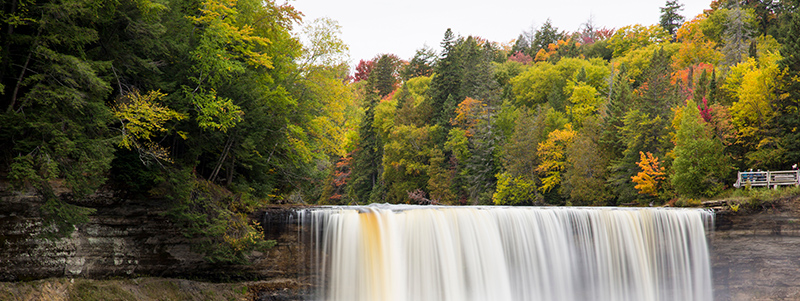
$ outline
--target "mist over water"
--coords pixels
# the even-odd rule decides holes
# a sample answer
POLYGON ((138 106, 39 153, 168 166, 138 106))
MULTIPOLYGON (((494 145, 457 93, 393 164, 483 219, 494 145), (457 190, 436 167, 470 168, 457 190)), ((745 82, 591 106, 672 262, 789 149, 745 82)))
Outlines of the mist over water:
POLYGON ((712 300, 712 284, 706 231, 713 222, 713 213, 704 210, 655 208, 495 207, 458 207, 373 205, 360 207, 338 207, 307 209, 299 214, 315 251, 313 260, 318 268, 318 290, 314 300, 368 301, 379 300, 451 301, 482 300, 712 300))

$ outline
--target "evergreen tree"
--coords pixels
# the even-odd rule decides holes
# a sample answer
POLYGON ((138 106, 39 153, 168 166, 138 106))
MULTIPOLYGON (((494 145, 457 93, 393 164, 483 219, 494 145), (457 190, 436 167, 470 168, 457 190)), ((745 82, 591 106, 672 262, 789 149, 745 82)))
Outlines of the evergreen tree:
POLYGON ((637 98, 636 107, 651 116, 660 116, 667 117, 666 120, 671 120, 668 115, 671 114, 671 110, 678 102, 676 87, 672 85, 671 78, 672 71, 671 64, 671 59, 662 47, 655 50, 651 59, 649 68, 644 72, 645 78, 645 82, 638 88, 639 92, 637 98))
POLYGON ((516 40, 514 44, 511 49, 511 54, 521 53, 523 54, 530 55, 531 49, 530 41, 527 39, 526 35, 522 34, 520 34, 516 40))
POLYGON ((374 127, 375 114, 375 110, 378 103, 378 95, 374 93, 368 92, 366 96, 365 105, 366 106, 365 115, 359 127, 359 140, 353 158, 350 178, 352 179, 349 188, 357 203, 362 204, 377 202, 381 202, 383 199, 382 167, 383 153, 383 147, 382 142, 374 127))
POLYGON ((98 7, 80 4, 68 5, 55 1, 36 3, 24 1, 13 1, 2 6, 4 17, 0 20, 4 33, 0 38, 3 52, 0 65, 0 85, 5 87, 4 93, 0 94, 0 142, 3 146, 0 152, 0 173, 7 172, 15 184, 33 187, 47 198, 53 198, 51 182, 60 178, 75 197, 82 197, 93 192, 104 183, 113 158, 114 146, 109 138, 115 133, 108 127, 113 121, 111 111, 105 103, 112 100, 111 94, 114 89, 110 81, 114 66, 102 54, 98 31, 114 22, 114 13, 118 9, 115 2, 98 7))
POLYGON ((460 61, 457 54, 456 49, 458 42, 452 31, 448 28, 441 43, 442 49, 442 53, 434 69, 434 75, 431 81, 430 88, 430 98, 432 113, 431 120, 432 124, 442 125, 445 129, 449 128, 449 123, 457 104, 463 99, 461 93, 461 78, 462 80, 460 61))
POLYGON ((723 153, 723 147, 720 141, 714 138, 704 122, 696 105, 693 101, 689 101, 682 111, 676 137, 676 144, 674 149, 675 157, 672 167, 673 173, 671 180, 672 185, 679 194, 692 197, 703 196, 713 196, 723 188, 722 177, 728 173, 729 166, 723 153))
POLYGON ((665 5, 665 7, 661 7, 660 10, 661 11, 660 22, 661 27, 668 32, 674 41, 676 37, 677 28, 678 30, 684 21, 684 17, 678 13, 683 9, 684 4, 679 4, 677 0, 668 0, 665 5))
POLYGON ((414 56, 407 65, 405 65, 401 71, 401 77, 404 82, 412 78, 422 76, 431 76, 433 72, 433 67, 436 62, 436 52, 432 49, 426 46, 422 48, 417 49, 414 56))
POLYGON ((783 168, 800 163, 800 126, 800 3, 796 1, 790 1, 793 10, 789 11, 789 20, 787 38, 782 46, 781 53, 783 57, 778 63, 783 73, 778 80, 777 91, 778 96, 774 105, 775 115, 772 120, 773 127, 778 137, 780 146, 784 151, 783 168))
POLYGON ((619 71, 614 77, 612 84, 613 89, 610 89, 609 98, 601 114, 603 129, 599 143, 608 155, 610 160, 615 160, 622 156, 625 146, 625 142, 622 137, 621 130, 624 125, 624 118, 628 110, 631 109, 633 102, 633 94, 629 78, 624 64, 619 71))
POLYGON ((395 90, 398 82, 398 70, 400 59, 394 55, 386 54, 382 54, 377 58, 368 78, 370 84, 376 91, 377 89, 378 96, 382 98, 388 95, 395 90))
POLYGON ((560 40, 565 39, 565 33, 559 31, 557 27, 553 26, 550 19, 547 19, 543 25, 535 32, 533 41, 531 47, 533 52, 530 56, 535 56, 536 52, 540 49, 544 49, 546 50, 549 44, 556 44, 560 40))
POLYGON ((752 37, 752 30, 747 22, 752 19, 751 15, 740 7, 737 1, 729 1, 732 6, 729 11, 728 16, 728 22, 727 27, 724 33, 724 38, 725 44, 721 51, 725 56, 724 61, 726 66, 733 66, 741 62, 748 55, 752 37))

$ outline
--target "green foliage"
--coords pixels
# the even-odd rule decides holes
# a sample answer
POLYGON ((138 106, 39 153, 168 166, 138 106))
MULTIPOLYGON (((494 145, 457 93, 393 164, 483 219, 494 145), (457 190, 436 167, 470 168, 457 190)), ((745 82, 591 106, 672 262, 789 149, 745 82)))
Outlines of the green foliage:
POLYGON ((530 205, 542 202, 540 201, 541 196, 537 192, 536 185, 533 180, 522 176, 515 177, 506 172, 497 175, 497 188, 492 197, 493 203, 497 205, 530 205))
POLYGON ((83 207, 67 203, 57 198, 51 192, 43 194, 48 196, 46 201, 40 209, 43 217, 44 224, 50 227, 41 233, 44 237, 52 239, 70 236, 75 229, 75 226, 89 221, 88 216, 96 212, 96 209, 83 207))
POLYGON ((632 179, 639 172, 640 154, 652 153, 671 180, 654 186, 659 198, 711 196, 732 179, 727 163, 741 168, 784 169, 800 160, 798 58, 800 23, 793 5, 770 11, 763 3, 713 3, 709 11, 678 28, 680 3, 669 0, 663 8, 661 25, 631 25, 615 30, 597 29, 590 23, 574 34, 559 30, 549 22, 522 35, 511 48, 473 36, 460 37, 447 29, 439 49, 421 48, 408 63, 392 54, 377 55, 369 70, 358 70, 367 80, 352 83, 340 25, 327 17, 300 25, 302 14, 289 5, 270 0, 80 1, 12 1, 2 7, 0 46, 0 144, 0 174, 18 189, 48 192, 47 214, 65 225, 77 223, 87 214, 54 195, 55 187, 79 199, 105 187, 124 192, 126 197, 164 197, 187 234, 203 242, 198 246, 212 261, 241 262, 245 250, 263 247, 244 215, 267 202, 326 203, 411 202, 409 192, 445 204, 557 204, 596 205, 642 202, 651 197, 638 194, 632 179))
POLYGON ((564 58, 554 64, 541 62, 529 68, 518 76, 513 78, 510 82, 513 86, 513 91, 518 105, 526 105, 533 108, 538 104, 542 104, 555 97, 566 97, 572 94, 577 82, 582 82, 596 90, 603 91, 607 90, 607 78, 610 72, 604 61, 600 59, 585 60, 574 58, 564 58), (584 75, 580 80, 576 79, 581 70, 584 75), (568 82, 573 83, 568 86, 568 82))
POLYGON ((580 206, 593 205, 607 205, 613 197, 606 185, 608 158, 599 145, 601 127, 596 117, 591 117, 584 122, 584 126, 579 130, 572 142, 566 149, 567 162, 560 192, 566 198, 574 205, 580 206))
POLYGON ((800 163, 800 121, 797 117, 800 113, 800 53, 800 15, 796 4, 791 13, 787 13, 788 18, 785 42, 782 46, 780 52, 783 56, 778 62, 778 67, 781 72, 776 89, 777 97, 773 105, 775 109, 775 116, 771 123, 776 130, 779 145, 784 151, 781 166, 800 163))
POLYGON ((609 40, 610 47, 613 49, 613 57, 619 57, 624 56, 630 51, 652 45, 656 45, 669 42, 671 36, 669 32, 659 25, 644 26, 636 24, 638 25, 633 25, 625 26, 615 31, 615 32, 609 40))
POLYGON ((382 141, 377 132, 374 126, 376 110, 378 103, 377 94, 372 93, 368 93, 366 104, 366 114, 359 128, 359 141, 353 157, 352 181, 349 186, 354 196, 357 203, 367 203, 378 202, 383 199, 382 167, 383 149, 382 141))
POLYGON ((675 35, 678 28, 680 27, 684 20, 684 17, 679 14, 679 11, 683 10, 683 4, 679 4, 677 0, 668 0, 665 5, 665 7, 661 7, 660 25, 665 30, 671 35, 675 35))
POLYGON ((723 185, 722 178, 730 168, 724 155, 721 142, 712 137, 710 131, 705 125, 694 102, 688 101, 680 120, 680 126, 677 130, 676 145, 674 150, 675 158, 672 168, 674 172, 671 177, 671 182, 673 186, 680 195, 693 197, 700 196, 712 196, 721 191, 723 185))
POLYGON ((232 264, 247 264, 246 256, 252 251, 265 251, 275 245, 276 241, 264 240, 261 227, 247 216, 266 203, 247 194, 234 194, 212 183, 199 179, 195 179, 186 171, 176 173, 167 185, 165 197, 171 199, 174 204, 167 215, 183 230, 184 236, 197 239, 198 243, 193 246, 195 250, 205 255, 206 260, 213 263, 232 264))

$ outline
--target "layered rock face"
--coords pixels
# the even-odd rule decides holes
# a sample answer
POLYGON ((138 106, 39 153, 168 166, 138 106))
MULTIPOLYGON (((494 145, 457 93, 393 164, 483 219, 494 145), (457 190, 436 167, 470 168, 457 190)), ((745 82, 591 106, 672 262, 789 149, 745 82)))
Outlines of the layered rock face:
MULTIPOLYGON (((250 258, 253 264, 245 266, 224 266, 208 264, 201 255, 192 251, 192 240, 184 237, 163 214, 164 210, 159 200, 138 201, 118 199, 111 196, 96 196, 79 204, 97 209, 88 223, 79 225, 70 237, 52 240, 41 237, 43 222, 38 209, 42 201, 33 195, 0 194, 0 281, 12 281, 59 277, 99 278, 118 277, 152 276, 222 280, 264 280, 260 294, 263 300, 292 300, 302 295, 315 272, 305 248, 300 241, 300 229, 297 225, 295 208, 287 207, 269 208, 251 217, 263 225, 266 238, 276 240, 279 244, 265 253, 254 252, 250 258)), ((722 211, 717 213, 714 232, 709 234, 713 275, 715 300, 800 300, 800 196, 770 204, 755 206, 756 210, 722 211)))
POLYGON ((279 244, 265 253, 253 252, 250 257, 252 264, 247 266, 213 265, 204 261, 202 255, 192 251, 192 240, 183 236, 164 214, 164 210, 158 200, 140 201, 116 199, 111 196, 96 196, 88 200, 81 201, 80 205, 97 209, 88 222, 78 226, 68 238, 48 239, 41 235, 45 227, 38 207, 43 201, 32 195, 7 195, 0 196, 0 281, 12 281, 59 277, 103 278, 113 277, 152 276, 208 279, 213 280, 297 279, 300 253, 296 224, 277 220, 291 218, 294 209, 271 208, 269 214, 262 212, 253 218, 265 223, 267 239, 276 239, 279 244))
POLYGON ((717 213, 715 231, 710 238, 713 270, 714 292, 714 300, 800 300, 800 196, 779 201, 773 204, 755 205, 757 212, 737 212, 725 211, 717 213))

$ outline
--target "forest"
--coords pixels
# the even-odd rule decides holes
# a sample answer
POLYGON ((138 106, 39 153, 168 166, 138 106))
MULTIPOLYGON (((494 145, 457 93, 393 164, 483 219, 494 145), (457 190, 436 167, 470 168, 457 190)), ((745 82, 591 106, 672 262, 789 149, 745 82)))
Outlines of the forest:
POLYGON ((389 53, 362 60, 350 71, 347 45, 340 38, 342 28, 332 19, 304 20, 302 12, 273 0, 0 0, 0 182, 14 190, 35 193, 45 201, 40 210, 64 235, 94 211, 74 202, 106 190, 121 198, 157 199, 187 236, 199 238, 209 261, 239 262, 248 249, 268 247, 246 215, 268 204, 344 204, 393 203, 464 205, 552 205, 597 206, 664 204, 713 197, 732 187, 738 170, 787 170, 800 161, 800 18, 797 1, 713 1, 701 15, 683 17, 678 0, 666 1, 653 25, 636 24, 617 28, 599 27, 590 20, 575 32, 561 30, 548 21, 534 30, 508 34, 510 42, 489 41, 477 36, 458 36, 447 28, 438 48, 421 47, 407 60, 389 53))

